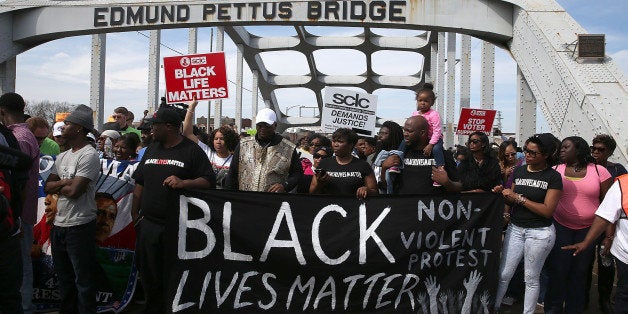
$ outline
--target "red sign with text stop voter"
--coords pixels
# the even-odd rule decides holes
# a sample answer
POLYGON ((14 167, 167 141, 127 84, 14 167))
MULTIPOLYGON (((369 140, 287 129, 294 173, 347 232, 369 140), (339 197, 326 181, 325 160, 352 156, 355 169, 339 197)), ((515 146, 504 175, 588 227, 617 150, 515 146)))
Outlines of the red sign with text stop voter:
POLYGON ((463 135, 468 135, 474 132, 478 131, 487 133, 492 131, 492 127, 496 113, 496 110, 475 109, 467 108, 462 108, 456 132, 456 134, 463 135))
POLYGON ((228 97, 227 81, 225 61, 225 56, 223 52, 215 52, 217 53, 199 54, 170 57, 164 57, 164 68, 166 87, 166 101, 169 103, 186 102, 191 100, 195 97, 199 100, 223 99, 228 97))

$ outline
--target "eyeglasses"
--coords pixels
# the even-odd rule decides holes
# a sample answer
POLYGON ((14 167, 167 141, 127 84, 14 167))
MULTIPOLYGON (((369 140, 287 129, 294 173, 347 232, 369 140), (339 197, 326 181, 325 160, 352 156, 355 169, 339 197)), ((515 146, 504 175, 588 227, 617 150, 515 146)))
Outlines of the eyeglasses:
POLYGON ((599 151, 600 153, 604 153, 606 150, 606 148, 605 147, 601 147, 591 146, 590 148, 592 152, 599 151))
POLYGON ((536 151, 530 150, 527 149, 527 148, 523 150, 525 154, 529 155, 534 158, 539 154, 541 153, 536 151))
POLYGON ((473 140, 469 140, 468 143, 469 144, 477 144, 481 142, 481 140, 477 139, 471 139, 473 140))
POLYGON ((313 155, 314 160, 315 159, 324 158, 328 157, 327 155, 323 155, 316 153, 313 155))
POLYGON ((509 153, 511 154, 505 153, 505 156, 508 157, 513 157, 517 155, 517 153, 509 153))

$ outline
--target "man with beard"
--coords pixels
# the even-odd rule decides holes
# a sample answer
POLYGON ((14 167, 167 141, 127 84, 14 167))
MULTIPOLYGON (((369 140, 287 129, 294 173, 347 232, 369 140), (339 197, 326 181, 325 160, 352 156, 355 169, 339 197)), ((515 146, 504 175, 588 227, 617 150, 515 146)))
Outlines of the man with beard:
POLYGON ((295 145, 275 132, 277 125, 277 118, 275 112, 267 107, 258 112, 256 119, 256 128, 257 132, 255 136, 242 139, 234 152, 227 180, 227 188, 245 191, 253 191, 277 193, 285 193, 294 189, 303 175, 303 171, 295 145))
POLYGON ((179 211, 179 195, 177 190, 186 189, 207 189, 215 187, 216 179, 210 163, 207 156, 197 144, 182 135, 180 129, 182 122, 181 117, 175 109, 167 107, 161 107, 150 120, 152 124, 151 131, 154 141, 147 149, 141 161, 133 175, 136 184, 133 192, 132 215, 136 228, 137 235, 136 256, 146 299, 146 313, 157 313, 166 312, 168 305, 164 303, 166 284, 164 274, 168 274, 168 269, 165 263, 164 241, 165 223, 169 211, 179 211))
POLYGON ((432 194, 443 193, 444 191, 453 192, 460 190, 461 185, 458 181, 455 164, 450 153, 445 152, 445 163, 444 167, 434 167, 435 163, 432 155, 427 156, 423 154, 423 149, 429 142, 428 132, 429 126, 425 118, 421 116, 414 116, 407 119, 403 128, 403 135, 406 146, 404 150, 404 159, 402 160, 396 155, 392 155, 386 159, 382 165, 382 171, 385 171, 391 167, 400 165, 403 161, 403 169, 400 175, 397 176, 394 184, 394 194, 432 194), (440 183, 443 187, 433 186, 434 181, 440 183))

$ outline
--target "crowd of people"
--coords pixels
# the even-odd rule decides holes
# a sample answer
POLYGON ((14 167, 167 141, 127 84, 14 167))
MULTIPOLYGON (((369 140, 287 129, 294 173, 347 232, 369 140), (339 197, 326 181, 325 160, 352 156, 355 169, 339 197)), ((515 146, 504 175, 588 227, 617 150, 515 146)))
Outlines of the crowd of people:
MULTIPOLYGON (((133 176, 132 219, 136 234, 136 259, 146 300, 146 312, 163 312, 167 307, 165 300, 164 230, 167 212, 178 207, 177 189, 223 189, 277 193, 298 193, 350 195, 363 199, 380 194, 496 193, 502 196, 506 204, 503 213, 505 229, 494 311, 513 299, 523 299, 524 313, 532 313, 542 304, 546 313, 582 313, 587 306, 594 259, 616 257, 611 264, 598 262, 600 312, 612 313, 611 295, 616 273, 615 312, 627 310, 628 294, 626 266, 628 262, 628 227, 625 219, 628 212, 628 197, 620 194, 628 185, 625 167, 608 160, 617 146, 612 136, 602 134, 595 137, 590 146, 584 138, 573 136, 560 140, 548 133, 532 135, 520 147, 512 138, 495 145, 482 131, 470 134, 465 146, 444 150, 440 115, 431 108, 437 98, 428 83, 416 95, 416 109, 402 126, 392 121, 384 121, 376 137, 362 137, 351 129, 339 128, 329 136, 308 132, 294 143, 276 132, 279 121, 274 111, 265 107, 256 114, 255 136, 242 136, 228 126, 218 127, 207 134, 192 123, 197 101, 192 101, 186 109, 162 106, 150 118, 143 118, 137 128, 133 127, 133 114, 122 106, 113 110, 113 122, 105 124, 100 132, 94 129, 93 112, 89 107, 80 104, 65 119, 51 126, 43 117, 25 117, 25 101, 15 92, 0 96, 0 145, 20 151, 29 163, 21 168, 5 166, 0 171, 0 196, 7 200, 0 217, 0 253, 3 257, 0 267, 0 313, 32 313, 32 288, 31 249, 34 244, 33 229, 37 214, 37 182, 40 154, 57 156, 51 173, 44 184, 44 192, 55 197, 46 197, 46 221, 51 225, 50 244, 55 270, 58 274, 62 312, 96 312, 95 288, 92 271, 95 263, 95 236, 100 230, 96 222, 101 213, 97 203, 95 182, 101 167, 100 158, 139 162, 133 176), (48 215, 48 205, 54 199, 57 205, 54 215, 48 215)), ((100 243, 107 236, 98 235, 100 243)), ((110 206, 113 199, 104 197, 110 206)))

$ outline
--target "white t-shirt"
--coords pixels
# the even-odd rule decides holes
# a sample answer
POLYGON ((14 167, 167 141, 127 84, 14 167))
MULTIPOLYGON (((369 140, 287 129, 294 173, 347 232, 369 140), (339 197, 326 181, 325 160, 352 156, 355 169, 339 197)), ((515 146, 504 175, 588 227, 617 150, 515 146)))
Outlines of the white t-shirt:
POLYGON ((611 249, 611 253, 618 259, 628 265, 628 219, 626 219, 622 206, 621 190, 619 185, 619 181, 616 181, 611 187, 606 194, 603 201, 598 208, 596 215, 612 223, 618 221, 614 240, 611 249))
POLYGON ((228 170, 232 159, 232 154, 225 158, 218 156, 216 152, 212 150, 209 146, 198 140, 199 147, 207 154, 209 160, 212 165, 213 169, 217 172, 221 170, 228 170))
POLYGON ((198 140, 199 146, 207 155, 216 176, 216 189, 224 189, 226 186, 226 179, 228 175, 229 170, 233 155, 231 154, 225 158, 221 157, 207 145, 198 140))

